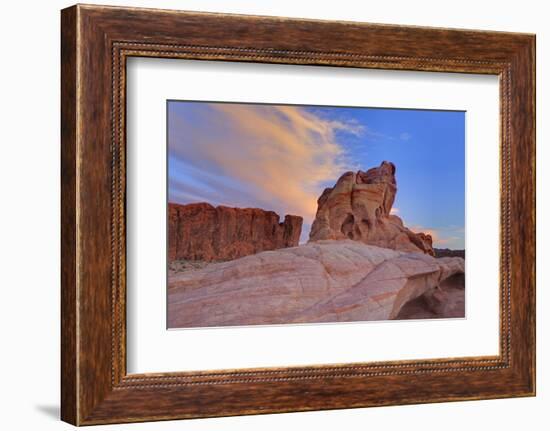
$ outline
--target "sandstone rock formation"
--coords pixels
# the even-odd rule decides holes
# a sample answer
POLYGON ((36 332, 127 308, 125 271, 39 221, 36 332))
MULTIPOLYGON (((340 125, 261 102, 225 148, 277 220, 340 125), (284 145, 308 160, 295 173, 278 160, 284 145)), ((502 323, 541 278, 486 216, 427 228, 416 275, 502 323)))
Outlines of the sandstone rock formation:
POLYGON ((433 289, 454 275, 464 273, 464 260, 460 258, 445 258, 435 259, 427 254, 402 252, 368 245, 358 241, 344 240, 314 241, 298 247, 263 252, 231 261, 211 264, 201 269, 178 273, 170 277, 168 292, 168 326, 172 328, 181 327, 201 327, 235 325, 361 321, 393 319, 397 317, 403 305, 433 289))
POLYGON ((394 164, 389 162, 383 162, 379 167, 370 169, 366 172, 347 172, 340 177, 334 187, 325 189, 318 201, 318 207, 315 219, 310 232, 310 241, 350 239, 373 245, 396 250, 421 252, 434 256, 431 236, 423 233, 415 233, 404 226, 402 221, 398 216, 390 214, 395 198, 397 190, 394 164))
POLYGON ((207 203, 196 203, 184 205, 170 203, 168 209, 168 261, 181 260, 199 260, 206 261, 234 259, 267 250, 271 250, 298 245, 303 221, 302 217, 286 215, 283 223, 279 223, 279 217, 275 212, 254 208, 233 208, 222 206, 215 207, 207 203))

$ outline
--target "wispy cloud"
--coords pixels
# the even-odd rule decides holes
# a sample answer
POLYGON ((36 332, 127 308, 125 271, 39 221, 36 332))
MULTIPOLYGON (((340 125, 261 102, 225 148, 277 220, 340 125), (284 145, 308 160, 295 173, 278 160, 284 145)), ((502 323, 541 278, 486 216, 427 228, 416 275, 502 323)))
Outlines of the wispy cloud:
POLYGON ((412 135, 411 134, 406 132, 401 132, 399 136, 399 139, 403 141, 407 141, 411 139, 412 135))
POLYGON ((324 184, 332 182, 352 165, 343 146, 339 144, 337 137, 342 134, 358 136, 365 132, 364 126, 354 121, 324 118, 301 107, 210 103, 173 103, 169 112, 169 200, 183 203, 203 200, 215 204, 238 206, 259 207, 276 211, 281 215, 290 213, 304 216, 304 232, 314 218, 319 194, 324 184))

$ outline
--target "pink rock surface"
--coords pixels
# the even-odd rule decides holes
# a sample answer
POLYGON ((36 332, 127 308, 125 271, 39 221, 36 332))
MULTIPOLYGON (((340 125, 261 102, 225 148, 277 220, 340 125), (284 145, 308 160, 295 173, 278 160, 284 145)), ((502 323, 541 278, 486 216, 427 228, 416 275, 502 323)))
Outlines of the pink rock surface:
POLYGON ((303 221, 302 217, 287 215, 280 224, 279 217, 275 212, 254 208, 234 208, 222 206, 215 207, 207 203, 196 203, 184 205, 170 203, 168 210, 169 214, 168 227, 168 255, 169 261, 180 260, 198 260, 202 261, 229 260, 267 250, 271 250, 298 245, 303 221))
POLYGON ((360 321, 395 319, 405 304, 431 290, 453 275, 464 273, 464 259, 456 257, 436 259, 427 254, 401 252, 369 245, 353 240, 327 240, 312 242, 301 246, 259 253, 231 261, 211 264, 201 269, 174 274, 169 277, 168 300, 168 326, 172 328, 268 324, 360 321))
POLYGON ((391 212, 397 191, 397 187, 395 175, 395 166, 389 162, 383 162, 379 167, 370 169, 366 172, 347 172, 340 177, 334 187, 325 189, 318 201, 318 208, 310 233, 310 241, 350 239, 377 246, 396 250, 421 252, 434 256, 431 236, 423 233, 416 233, 405 227, 402 220, 391 212))

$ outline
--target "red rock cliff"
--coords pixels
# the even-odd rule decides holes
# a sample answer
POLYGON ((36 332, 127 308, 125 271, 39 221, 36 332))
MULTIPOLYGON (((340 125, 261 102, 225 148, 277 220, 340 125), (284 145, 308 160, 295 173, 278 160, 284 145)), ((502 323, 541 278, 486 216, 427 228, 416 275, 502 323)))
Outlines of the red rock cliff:
POLYGON ((395 165, 390 162, 384 162, 379 166, 366 171, 346 172, 340 177, 334 187, 325 189, 318 201, 318 207, 315 219, 310 232, 310 241, 352 239, 368 244, 402 251, 421 252, 434 256, 431 236, 423 233, 416 233, 405 227, 402 220, 397 216, 390 213, 397 193, 397 185, 395 175, 395 165))
POLYGON ((169 203, 168 238, 168 257, 170 261, 177 260, 202 260, 206 261, 234 259, 263 251, 295 246, 299 244, 303 219, 298 216, 286 215, 283 222, 279 223, 279 215, 274 212, 255 208, 234 208, 222 206, 215 207, 207 203, 196 203, 184 205, 169 203))

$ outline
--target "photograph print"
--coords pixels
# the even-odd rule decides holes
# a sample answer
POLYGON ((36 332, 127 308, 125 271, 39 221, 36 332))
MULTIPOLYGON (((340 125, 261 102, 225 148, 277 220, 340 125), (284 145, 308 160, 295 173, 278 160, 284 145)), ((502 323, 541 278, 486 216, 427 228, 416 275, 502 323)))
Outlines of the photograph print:
POLYGON ((379 321, 418 319, 465 318, 465 111, 455 111, 189 101, 169 100, 167 104, 168 185, 167 220, 168 261, 167 328, 188 328, 379 321))

